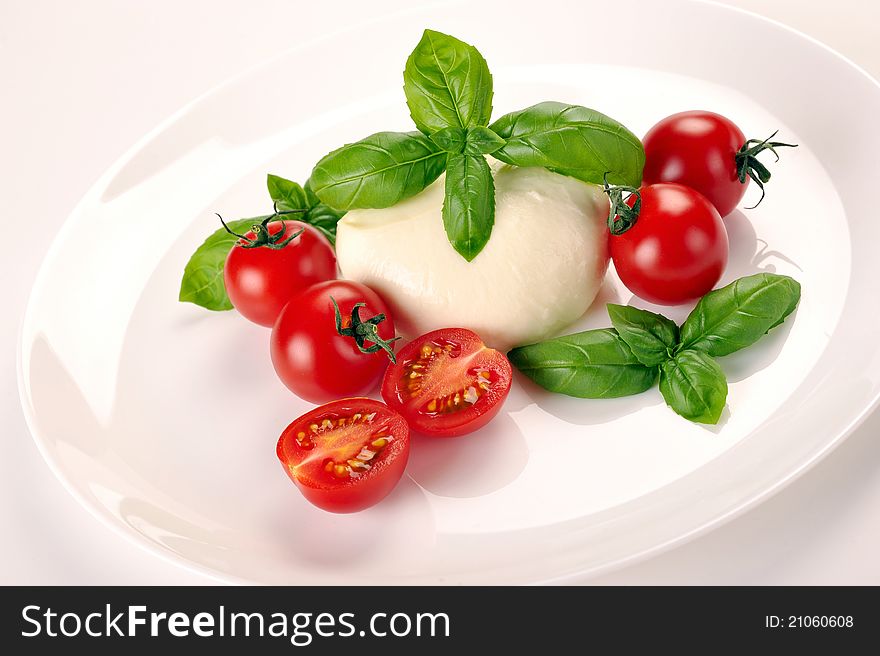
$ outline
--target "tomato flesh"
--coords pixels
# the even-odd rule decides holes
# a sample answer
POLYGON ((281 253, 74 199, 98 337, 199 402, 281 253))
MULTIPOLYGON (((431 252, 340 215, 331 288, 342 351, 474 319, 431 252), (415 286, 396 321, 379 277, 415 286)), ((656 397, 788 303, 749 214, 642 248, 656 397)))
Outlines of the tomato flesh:
POLYGON ((503 354, 485 346, 476 334, 466 329, 450 328, 431 332, 412 341, 397 355, 397 364, 389 367, 383 380, 382 395, 389 407, 401 413, 415 430, 432 436, 451 437, 467 434, 485 425, 498 413, 509 391, 511 383, 511 365, 503 354))
POLYGON ((322 509, 337 513, 357 512, 377 503, 390 493, 403 475, 409 452, 409 428, 404 418, 380 402, 366 398, 349 398, 323 405, 298 418, 285 429, 277 443, 277 454, 286 471, 306 499, 322 509))

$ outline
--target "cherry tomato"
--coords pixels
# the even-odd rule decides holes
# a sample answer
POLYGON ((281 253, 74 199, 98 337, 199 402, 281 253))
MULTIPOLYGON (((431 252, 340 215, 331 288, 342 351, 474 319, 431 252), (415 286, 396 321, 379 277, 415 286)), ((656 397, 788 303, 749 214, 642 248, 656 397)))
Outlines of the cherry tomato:
POLYGON ((744 196, 750 179, 754 179, 763 192, 763 186, 770 178, 770 171, 756 158, 763 150, 770 150, 776 155, 775 148, 795 145, 771 141, 773 135, 765 140, 752 139, 747 141, 742 131, 730 120, 718 114, 706 111, 686 111, 669 116, 652 127, 643 139, 646 157, 642 184, 676 183, 691 187, 705 196, 723 217, 731 213, 744 196))
POLYGON ((387 306, 377 294, 366 286, 352 281, 334 280, 313 285, 293 298, 282 311, 271 334, 271 358, 277 374, 289 389, 302 398, 315 403, 320 403, 343 396, 357 396, 371 391, 388 363, 395 332, 393 320, 387 306), (359 322, 366 334, 372 333, 373 338, 362 339, 362 349, 375 351, 364 353, 350 334, 359 322), (337 316, 333 303, 334 299, 338 307, 342 333, 337 328, 337 316), (352 316, 356 304, 363 304, 357 311, 357 319, 353 327, 352 316), (385 351, 378 342, 386 344, 385 351))
POLYGON ((387 369, 382 383, 382 395, 389 407, 403 415, 414 430, 433 436, 446 437, 459 436, 479 429, 491 420, 499 411, 511 387, 511 366, 505 355, 484 345, 478 335, 466 329, 448 328, 431 332, 411 341, 401 350, 396 363, 387 369))
POLYGON ((347 398, 318 407, 293 421, 283 432, 277 444, 277 455, 291 479, 310 503, 330 512, 345 513, 360 511, 375 504, 388 495, 402 477, 409 456, 409 427, 404 419, 381 402, 366 398, 347 398))
MULTIPOLYGON (((612 234, 610 238, 610 252, 617 273, 629 290, 645 300, 659 304, 677 304, 699 298, 711 290, 723 274, 728 258, 728 235, 719 213, 706 198, 691 188, 675 184, 654 184, 640 188, 641 207, 634 225, 621 234, 612 234)), ((634 195, 627 200, 627 205, 633 205, 634 195)))
POLYGON ((286 220, 271 222, 247 233, 231 248, 224 267, 224 280, 227 293, 234 307, 246 318, 260 325, 272 326, 286 303, 300 291, 313 284, 336 278, 336 258, 332 247, 326 237, 312 227, 298 221, 286 220), (250 247, 261 235, 266 243, 250 247), (301 234, 287 242, 294 234, 301 230, 301 234))

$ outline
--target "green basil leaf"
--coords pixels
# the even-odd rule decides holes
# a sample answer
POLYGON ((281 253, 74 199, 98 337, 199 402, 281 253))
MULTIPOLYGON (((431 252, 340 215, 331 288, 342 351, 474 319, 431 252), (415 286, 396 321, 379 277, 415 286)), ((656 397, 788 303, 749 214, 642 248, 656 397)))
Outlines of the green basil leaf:
POLYGON ((467 129, 465 151, 469 154, 489 154, 493 153, 505 145, 505 140, 500 137, 487 127, 473 127, 467 129))
POLYGON ((430 135, 430 140, 445 152, 458 154, 464 152, 467 141, 467 129, 458 127, 446 127, 430 135))
POLYGON ((438 177, 445 167, 446 153, 438 149, 427 137, 417 132, 406 133, 380 132, 355 143, 344 146, 328 154, 317 163, 310 177, 311 188, 322 202, 338 210, 348 210, 358 208, 386 208, 420 192, 438 177))
MULTIPOLYGON (((186 265, 181 283, 179 298, 180 302, 190 302, 210 310, 220 311, 229 310, 233 307, 226 293, 223 276, 223 272, 226 259, 237 238, 221 227, 205 240, 192 256, 186 265)), ((266 216, 229 221, 228 225, 232 231, 244 234, 255 224, 259 224, 266 216)))
POLYGON ((345 213, 334 209, 323 203, 319 203, 313 207, 310 208, 301 220, 315 228, 325 235, 333 246, 335 246, 337 225, 339 220, 345 213))
POLYGON ((447 156, 444 203, 442 210, 444 226, 448 238, 454 249, 468 261, 472 261, 484 247, 490 236, 494 223, 495 201, 494 181, 490 167, 482 155, 455 154, 451 153, 447 156))
POLYGON ((729 354, 753 344, 771 329, 780 324, 796 307, 800 298, 800 284, 790 277, 769 273, 760 273, 739 279, 724 287, 708 293, 699 302, 681 327, 681 343, 679 348, 700 350, 716 357, 729 354))
POLYGON ((463 128, 487 125, 491 116, 492 104, 492 79, 487 63, 477 49, 451 36, 426 29, 422 38, 406 62, 404 74, 404 90, 411 115, 417 127, 425 134, 430 134, 447 127, 463 128))
POLYGON ((640 140, 620 123, 598 112, 581 106, 552 102, 545 102, 505 115, 489 127, 507 143, 493 154, 496 158, 510 164, 526 167, 531 166, 541 167, 594 184, 602 184, 606 172, 609 183, 618 185, 639 186, 646 155, 640 140))
POLYGON ((626 343, 614 329, 601 329, 582 332, 512 349, 508 354, 511 363, 525 375, 542 387, 550 391, 582 398, 614 398, 641 393, 651 388, 657 380, 658 371, 657 367, 648 367, 639 362, 626 343))
POLYGON ((669 359, 671 351, 677 345, 679 334, 678 326, 672 321, 664 316, 633 307, 608 303, 607 307, 613 326, 628 345, 637 359, 646 366, 657 366, 669 359))
POLYGON ((703 351, 683 350, 661 365, 659 389, 667 404, 678 414, 691 421, 716 425, 725 406, 728 390, 726 378, 718 363, 703 351))
POLYGON ((279 211, 304 210, 310 207, 309 201, 303 188, 297 183, 272 174, 267 174, 267 187, 271 198, 279 211))

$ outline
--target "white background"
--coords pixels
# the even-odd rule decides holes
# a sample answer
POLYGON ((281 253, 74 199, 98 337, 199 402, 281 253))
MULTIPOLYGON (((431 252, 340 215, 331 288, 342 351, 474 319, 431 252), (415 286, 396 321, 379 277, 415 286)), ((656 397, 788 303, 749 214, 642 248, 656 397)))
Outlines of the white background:
MULTIPOLYGON (((0 267, 4 290, 0 345, 0 584, 200 584, 212 579, 158 559, 95 520, 69 496, 39 456, 21 415, 15 372, 17 333, 31 284, 55 230, 98 176, 141 136, 180 107, 222 81, 319 32, 356 22, 401 5, 387 0, 336 2, 165 0, 142 2, 115 0, 0 0, 0 202, 4 239, 0 267)), ((592 581, 610 584, 880 584, 880 524, 877 520, 880 497, 880 413, 875 413, 839 449, 776 497, 721 528, 669 552, 592 581)), ((790 25, 826 43, 880 78, 880 4, 870 0, 838 0, 834 3, 790 0, 729 0, 730 4, 752 10, 790 25)))

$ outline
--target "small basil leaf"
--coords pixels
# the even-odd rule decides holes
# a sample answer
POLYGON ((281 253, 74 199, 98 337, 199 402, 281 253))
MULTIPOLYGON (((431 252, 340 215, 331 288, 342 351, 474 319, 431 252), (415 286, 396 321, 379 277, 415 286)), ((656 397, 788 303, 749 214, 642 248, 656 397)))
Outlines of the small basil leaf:
POLYGON ((500 137, 487 127, 473 127, 467 129, 465 152, 475 155, 480 154, 490 154, 496 151, 505 145, 505 140, 500 137))
POLYGON ((607 307, 612 324, 622 338, 628 345, 637 359, 646 366, 657 366, 669 358, 669 353, 677 345, 679 332, 678 327, 674 322, 664 316, 630 306, 608 304, 607 307))
POLYGON ((487 125, 491 115, 492 103, 492 79, 487 63, 477 49, 453 37, 431 30, 426 30, 406 63, 404 74, 404 90, 411 115, 417 127, 425 134, 430 134, 447 127, 463 128, 487 125))
POLYGON ((545 102, 505 115, 489 127, 507 143, 493 154, 496 158, 510 164, 526 167, 537 166, 593 184, 602 184, 606 172, 609 184, 639 186, 646 157, 641 141, 620 123, 600 113, 585 107, 554 102, 545 102))
POLYGON ((345 213, 334 209, 323 203, 319 203, 308 210, 301 220, 306 223, 314 227, 327 237, 331 245, 335 246, 337 224, 339 220, 345 213))
POLYGON ((729 354, 753 344, 771 329, 780 324, 797 306, 800 296, 800 284, 792 278, 777 274, 761 273, 739 279, 724 287, 708 293, 701 299, 682 325, 680 349, 696 349, 717 357, 729 354))
POLYGON ((447 156, 444 203, 442 210, 444 226, 448 238, 454 249, 468 261, 472 261, 484 247, 490 236, 494 224, 495 202, 494 182, 490 168, 483 155, 451 154, 447 156))
POLYGON ((542 387, 550 391, 581 398, 614 398, 641 393, 651 388, 657 380, 658 371, 657 367, 646 367, 636 359, 629 347, 614 329, 601 329, 582 332, 512 349, 508 354, 511 363, 525 375, 542 387))
POLYGON ((355 143, 344 146, 328 154, 317 163, 311 175, 310 187, 322 202, 338 210, 348 210, 358 208, 386 208, 420 192, 438 177, 445 167, 446 153, 438 149, 427 137, 417 132, 406 133, 380 132, 355 143))
POLYGON ((297 183, 272 174, 267 174, 267 186, 270 196, 277 207, 278 211, 303 210, 308 209, 310 205, 305 192, 303 188, 297 183))
POLYGON ((464 152, 465 146, 467 142, 467 129, 458 127, 448 127, 431 134, 429 138, 442 150, 449 153, 459 154, 464 152))
POLYGON ((725 406, 728 390, 726 378, 720 367, 712 357, 700 351, 685 350, 676 354, 674 358, 666 361, 661 366, 659 389, 667 404, 678 414, 691 421, 716 425, 725 406))
MULTIPOLYGON (((186 265, 180 287, 179 298, 180 302, 190 302, 210 310, 220 311, 229 310, 233 307, 226 293, 223 274, 226 259, 237 238, 227 232, 224 228, 220 228, 207 238, 191 257, 186 265)), ((250 230, 251 226, 260 223, 266 216, 231 221, 227 223, 232 231, 243 234, 250 230)))

